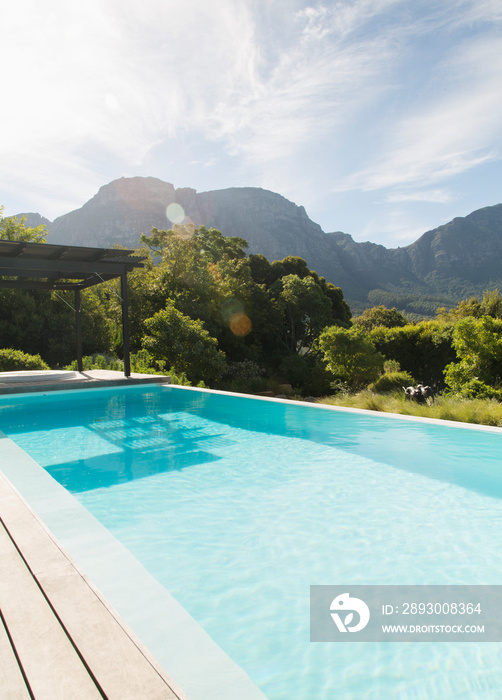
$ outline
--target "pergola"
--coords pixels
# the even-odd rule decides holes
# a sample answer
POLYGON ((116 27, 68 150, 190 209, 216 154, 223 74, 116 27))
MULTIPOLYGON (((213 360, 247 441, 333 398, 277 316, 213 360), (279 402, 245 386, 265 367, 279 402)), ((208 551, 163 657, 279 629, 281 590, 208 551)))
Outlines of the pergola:
POLYGON ((83 371, 82 354, 81 299, 81 290, 120 277, 121 287, 124 368, 124 375, 130 377, 130 358, 128 306, 127 273, 138 267, 142 267, 144 258, 136 255, 132 250, 94 248, 16 241, 0 240, 0 288, 21 289, 74 290, 76 322, 77 360, 78 371, 83 371))

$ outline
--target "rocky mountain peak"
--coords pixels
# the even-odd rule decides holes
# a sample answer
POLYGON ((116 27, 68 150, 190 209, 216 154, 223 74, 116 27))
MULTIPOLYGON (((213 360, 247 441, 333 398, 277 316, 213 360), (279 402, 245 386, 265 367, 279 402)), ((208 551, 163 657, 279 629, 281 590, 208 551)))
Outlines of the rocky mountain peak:
POLYGON ((410 298, 429 296, 428 306, 433 314, 436 307, 455 303, 469 294, 481 295, 485 289, 502 288, 502 204, 484 208, 427 232, 411 245, 393 250, 371 242, 358 243, 348 234, 338 231, 327 234, 309 218, 304 208, 271 191, 253 187, 231 188, 200 193, 189 187, 175 189, 174 185, 154 177, 120 178, 100 188, 96 195, 79 209, 58 218, 51 224, 38 215, 29 215, 28 226, 44 223, 48 226, 50 243, 107 247, 117 244, 130 248, 138 247, 140 233, 149 233, 153 227, 164 229, 173 227, 165 210, 174 201, 183 208, 187 221, 219 229, 224 235, 241 237, 249 242, 249 253, 261 253, 273 262, 289 255, 304 257, 309 267, 342 289, 351 306, 361 308, 381 303, 406 310, 410 298))

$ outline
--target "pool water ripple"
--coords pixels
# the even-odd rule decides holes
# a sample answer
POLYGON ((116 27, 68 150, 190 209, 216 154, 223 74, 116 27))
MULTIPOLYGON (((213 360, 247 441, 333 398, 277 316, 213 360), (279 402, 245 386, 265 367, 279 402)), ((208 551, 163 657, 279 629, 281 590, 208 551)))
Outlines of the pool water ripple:
MULTIPOLYGON (((177 390, 151 395, 142 413, 136 404, 122 409, 125 423, 119 426, 111 417, 93 432, 111 451, 101 457, 117 471, 107 483, 91 483, 97 442, 89 441, 89 458, 82 457, 84 475, 61 454, 59 464, 48 440, 33 439, 31 431, 12 433, 12 437, 54 475, 69 479, 67 485, 90 511, 113 532, 206 629, 215 640, 246 671, 271 700, 332 700, 339 699, 406 700, 499 698, 502 691, 502 644, 315 644, 309 642, 309 588, 311 584, 497 584, 501 582, 502 516, 502 481, 498 472, 501 436, 454 429, 452 434, 420 424, 334 413, 326 425, 326 411, 280 414, 281 428, 269 422, 274 413, 263 401, 256 410, 248 398, 237 404, 247 423, 242 428, 224 398, 177 390), (129 454, 127 468, 115 464, 117 448, 129 454), (152 449, 141 450, 141 440, 152 449), (446 449, 444 460, 437 452, 446 449)), ((86 425, 98 426, 95 418, 86 425)))

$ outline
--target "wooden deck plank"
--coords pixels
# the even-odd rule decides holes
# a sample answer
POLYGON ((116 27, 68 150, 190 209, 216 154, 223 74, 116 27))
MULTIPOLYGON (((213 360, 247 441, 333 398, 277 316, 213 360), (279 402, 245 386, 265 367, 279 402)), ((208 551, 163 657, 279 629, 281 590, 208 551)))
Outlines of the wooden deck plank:
MULTIPOLYGON (((36 700, 63 698, 71 700, 82 697, 105 697, 111 700, 187 700, 162 668, 114 612, 63 550, 7 480, 0 474, 0 511, 5 528, 3 532, 3 548, 10 551, 10 557, 3 566, 12 567, 16 578, 23 579, 20 562, 24 565, 24 574, 31 578, 32 585, 23 580, 22 584, 29 598, 36 597, 33 586, 38 587, 38 597, 44 597, 45 606, 56 611, 60 630, 66 634, 85 661, 87 684, 90 678, 89 673, 98 680, 103 695, 84 695, 65 690, 63 695, 35 694, 36 700), (15 561, 13 540, 16 544, 18 562, 15 561)), ((22 621, 21 602, 13 587, 18 588, 10 572, 0 587, 0 600, 6 599, 9 611, 7 626, 13 625, 16 633, 21 635, 21 658, 23 662, 26 654, 31 664, 38 654, 38 646, 45 647, 46 639, 34 633, 31 644, 25 647, 28 630, 22 621)), ((52 622, 52 626, 57 619, 52 612, 52 622)), ((85 666, 80 660, 80 674, 85 666)))
POLYGON ((13 644, 21 661, 31 689, 37 700, 55 700, 72 698, 86 700, 99 700, 102 696, 77 654, 73 646, 56 618, 33 577, 4 527, 0 527, 0 556, 2 560, 2 568, 9 574, 0 577, 0 607, 13 644))
POLYGON ((0 687, 3 698, 10 700, 30 700, 30 695, 9 638, 5 626, 0 618, 0 687))
POLYGON ((43 575, 39 577, 45 592, 86 661, 92 673, 98 678, 107 698, 119 700, 136 700, 141 697, 153 700, 174 700, 179 697, 172 692, 166 683, 120 625, 90 588, 84 579, 69 569, 57 575, 43 575))

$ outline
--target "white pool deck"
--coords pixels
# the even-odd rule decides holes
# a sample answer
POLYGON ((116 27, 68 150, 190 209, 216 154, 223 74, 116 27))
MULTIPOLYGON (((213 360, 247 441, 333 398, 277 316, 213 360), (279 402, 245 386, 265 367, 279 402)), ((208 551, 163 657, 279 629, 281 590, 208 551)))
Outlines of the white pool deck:
MULTIPOLYGON (((244 671, 225 654, 186 611, 142 566, 79 502, 18 446, 0 431, 0 695, 3 700, 90 700, 94 698, 119 700, 267 700, 244 671)), ((6 394, 110 386, 129 386, 152 382, 168 383, 170 378, 150 375, 135 375, 127 379, 119 372, 96 370, 72 376, 18 377, 0 383, 0 396, 6 394)))
POLYGON ((122 372, 106 370, 90 370, 81 372, 60 370, 40 370, 36 371, 26 371, 0 372, 0 395, 36 391, 47 391, 93 387, 92 388, 151 383, 169 383, 171 377, 167 376, 132 373, 130 377, 125 377, 122 372))

